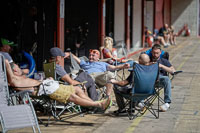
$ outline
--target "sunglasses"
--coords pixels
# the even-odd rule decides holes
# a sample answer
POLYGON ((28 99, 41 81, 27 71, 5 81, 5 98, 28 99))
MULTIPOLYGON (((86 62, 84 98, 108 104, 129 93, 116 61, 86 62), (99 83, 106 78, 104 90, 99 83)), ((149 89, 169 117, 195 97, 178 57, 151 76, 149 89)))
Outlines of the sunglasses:
POLYGON ((89 50, 90 54, 96 54, 100 55, 99 51, 95 49, 91 49, 89 50))

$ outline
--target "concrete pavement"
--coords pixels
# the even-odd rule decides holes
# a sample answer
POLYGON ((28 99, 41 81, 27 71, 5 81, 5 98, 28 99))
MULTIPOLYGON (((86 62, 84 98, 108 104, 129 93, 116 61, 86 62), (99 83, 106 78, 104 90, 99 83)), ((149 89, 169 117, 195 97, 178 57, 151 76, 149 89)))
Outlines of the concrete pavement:
MULTIPOLYGON (((178 38, 178 45, 163 49, 169 52, 170 56, 170 60, 174 67, 178 70, 182 70, 183 72, 175 77, 172 83, 173 88, 172 91, 172 99, 171 108, 166 112, 160 112, 160 119, 155 119, 155 117, 148 112, 144 115, 133 120, 129 120, 127 116, 121 117, 117 117, 112 115, 112 111, 117 109, 117 107, 113 106, 103 114, 85 114, 84 118, 77 115, 72 117, 71 118, 72 114, 66 113, 66 119, 62 122, 54 122, 47 127, 40 125, 42 132, 47 133, 63 133, 67 132, 74 133, 129 133, 146 133, 144 132, 153 133, 200 133, 200 107, 199 103, 200 99, 200 89, 199 91, 200 83, 200 38, 178 38)), ((19 133, 23 133, 32 132, 31 129, 19 129, 21 130, 9 131, 12 132, 19 133)), ((137 60, 138 54, 137 54, 130 57, 137 60)))

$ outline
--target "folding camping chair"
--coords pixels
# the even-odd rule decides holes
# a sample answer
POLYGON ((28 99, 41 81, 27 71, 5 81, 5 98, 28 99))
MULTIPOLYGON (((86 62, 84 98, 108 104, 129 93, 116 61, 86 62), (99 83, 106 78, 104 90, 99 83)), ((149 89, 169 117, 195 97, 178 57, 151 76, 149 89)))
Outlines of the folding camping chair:
MULTIPOLYGON (((75 103, 70 102, 65 105, 61 104, 63 103, 59 103, 56 101, 54 101, 54 105, 53 107, 55 111, 54 114, 53 112, 54 117, 59 118, 65 110, 67 110, 72 113, 73 112, 81 113, 82 112, 80 106, 78 105, 73 104, 75 103), (56 111, 57 109, 61 109, 61 110, 57 115, 56 111)), ((44 63, 43 66, 44 71, 46 79, 47 77, 51 77, 55 79, 56 80, 60 80, 58 79, 57 79, 55 70, 56 66, 55 62, 52 62, 48 63, 44 63)), ((66 84, 66 85, 69 83, 62 82, 60 81, 61 84, 66 84)))
MULTIPOLYGON (((70 57, 67 59, 65 59, 65 65, 64 67, 66 72, 71 74, 70 75, 74 80, 75 78, 79 72, 80 72, 84 71, 73 57, 71 53, 70 52, 70 57)), ((102 86, 98 84, 95 84, 96 88, 98 88, 98 91, 99 89, 101 95, 100 100, 105 96, 106 96, 106 90, 105 86, 102 86)), ((83 56, 82 57, 78 57, 82 60, 88 61, 89 59, 87 57, 83 56)))
MULTIPOLYGON (((125 43, 122 41, 118 41, 116 45, 113 47, 116 48, 118 57, 120 57, 122 59, 127 59, 127 50, 125 46, 125 43)), ((117 65, 121 64, 121 62, 116 60, 114 61, 113 62, 112 58, 104 58, 103 54, 103 50, 104 48, 102 45, 99 49, 100 51, 101 57, 100 61, 109 63, 109 64, 113 65, 117 65)), ((125 69, 121 69, 123 70, 115 70, 114 72, 116 76, 114 76, 118 79, 123 80, 127 77, 125 76, 126 74, 125 69)), ((127 64, 129 62, 128 60, 127 64)))
POLYGON ((12 96, 20 95, 21 97, 23 94, 23 99, 25 96, 27 100, 28 98, 28 102, 25 102, 24 100, 24 104, 18 105, 8 105, 12 102, 9 101, 11 100, 10 97, 11 95, 9 95, 7 78, 6 71, 5 62, 4 57, 0 54, 0 96, 0 119, 2 130, 3 133, 7 132, 8 130, 12 130, 20 128, 31 127, 32 127, 34 133, 35 132, 36 132, 35 126, 37 128, 38 132, 41 132, 40 129, 35 112, 30 99, 29 96, 28 92, 22 92, 22 91, 16 94, 13 94, 12 96))
MULTIPOLYGON (((131 120, 140 115, 142 115, 148 110, 157 118, 159 118, 159 89, 158 91, 155 87, 155 85, 158 81, 159 70, 159 66, 158 63, 154 64, 148 66, 142 65, 135 63, 132 71, 133 73, 133 83, 129 89, 131 90, 127 92, 126 93, 119 90, 117 85, 116 87, 115 85, 115 93, 119 94, 119 95, 127 100, 124 106, 130 120, 131 120), (136 109, 136 107, 135 105, 141 102, 142 100, 144 103, 144 110, 136 109), (153 103, 156 98, 158 98, 158 105, 155 107, 154 108, 153 103), (156 112, 157 110, 157 114, 156 112), (135 115, 134 113, 135 111, 135 115)), ((123 88, 126 89, 128 88, 123 88)))

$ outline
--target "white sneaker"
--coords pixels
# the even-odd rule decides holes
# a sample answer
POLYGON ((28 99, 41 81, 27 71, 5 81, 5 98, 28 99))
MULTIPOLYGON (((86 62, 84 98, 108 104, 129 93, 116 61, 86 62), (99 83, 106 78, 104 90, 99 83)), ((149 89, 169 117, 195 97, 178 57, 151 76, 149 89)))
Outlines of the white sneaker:
POLYGON ((166 111, 170 108, 170 104, 168 103, 163 104, 161 107, 160 105, 160 109, 164 112, 166 111))
POLYGON ((141 109, 145 107, 143 106, 145 106, 143 102, 139 102, 141 103, 138 103, 138 107, 142 108, 141 109))

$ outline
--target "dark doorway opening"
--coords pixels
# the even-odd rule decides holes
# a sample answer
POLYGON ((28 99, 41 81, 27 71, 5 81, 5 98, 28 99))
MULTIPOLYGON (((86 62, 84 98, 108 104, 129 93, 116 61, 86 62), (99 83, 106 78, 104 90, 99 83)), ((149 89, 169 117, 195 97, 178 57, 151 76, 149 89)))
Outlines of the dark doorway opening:
POLYGON ((4 0, 0 2, 0 15, 2 19, 1 18, 0 33, 0 37, 3 37, 13 41, 18 44, 16 48, 15 46, 11 55, 12 56, 14 61, 17 63, 21 62, 22 58, 20 54, 21 51, 25 51, 29 53, 31 51, 36 62, 37 70, 42 70, 42 64, 44 61, 44 59, 48 58, 48 52, 50 48, 54 46, 54 31, 56 31, 57 19, 56 20, 57 5, 55 0, 19 0, 15 1, 11 0, 7 0, 7 1, 4 0), (33 52, 33 48, 35 48, 35 51, 33 52))
POLYGON ((78 0, 67 0, 65 4, 66 5, 65 12, 65 49, 70 48, 72 52, 78 55, 78 56, 82 56, 84 55, 88 56, 88 50, 98 48, 98 44, 97 46, 98 40, 98 1, 94 0, 86 0, 82 1, 78 0))
POLYGON ((106 0, 106 18, 105 22, 106 26, 106 31, 105 29, 106 32, 106 36, 109 36, 113 38, 114 40, 114 0, 106 0))

